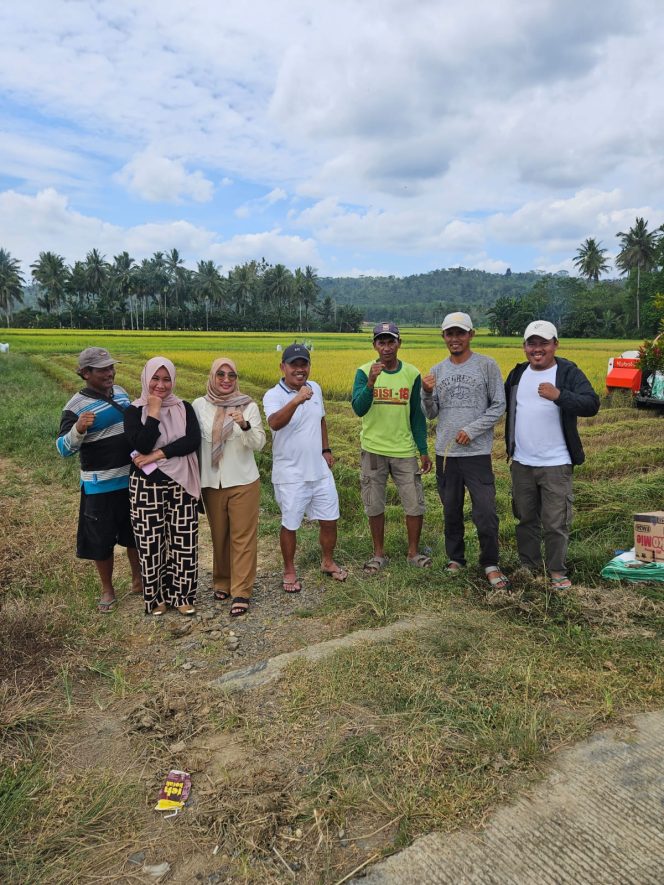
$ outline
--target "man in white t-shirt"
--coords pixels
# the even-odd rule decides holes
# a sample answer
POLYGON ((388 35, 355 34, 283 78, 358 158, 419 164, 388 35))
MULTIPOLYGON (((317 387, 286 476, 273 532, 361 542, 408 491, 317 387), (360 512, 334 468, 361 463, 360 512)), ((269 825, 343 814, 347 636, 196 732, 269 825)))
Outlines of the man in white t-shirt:
POLYGON ((572 475, 574 465, 583 463, 585 457, 577 428, 577 416, 594 416, 599 411, 599 399, 585 375, 573 362, 555 356, 559 341, 556 327, 548 321, 538 320, 529 324, 524 333, 524 351, 528 362, 518 364, 510 373, 505 384, 507 409, 505 434, 508 458, 511 458, 513 511, 518 521, 516 529, 517 547, 522 564, 535 571, 542 563, 541 542, 543 536, 545 565, 555 589, 571 588, 571 582, 567 576, 567 551, 572 515, 572 475))
POLYGON ((276 499, 282 514, 280 545, 284 563, 283 590, 289 593, 298 593, 303 588, 295 570, 296 534, 304 517, 319 520, 319 540, 322 552, 321 572, 338 581, 346 581, 348 573, 334 561, 339 513, 339 501, 331 470, 334 460, 329 445, 322 391, 316 382, 308 380, 311 366, 310 353, 304 345, 292 344, 283 351, 281 366, 283 377, 276 386, 267 391, 263 399, 264 410, 272 433, 273 447, 272 480, 276 499))

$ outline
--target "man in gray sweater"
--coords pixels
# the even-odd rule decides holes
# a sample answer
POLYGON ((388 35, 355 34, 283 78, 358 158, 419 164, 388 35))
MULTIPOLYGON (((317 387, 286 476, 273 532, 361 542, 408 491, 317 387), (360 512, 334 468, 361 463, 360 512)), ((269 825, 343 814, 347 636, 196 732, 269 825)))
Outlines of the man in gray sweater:
POLYGON ((456 572, 465 566, 464 522, 463 515, 465 488, 469 492, 472 504, 472 519, 477 529, 480 548, 480 562, 492 587, 502 589, 508 586, 508 581, 498 566, 498 522, 495 499, 495 482, 491 461, 494 426, 505 411, 504 386, 499 368, 495 360, 471 351, 471 342, 475 333, 470 315, 462 312, 454 312, 446 316, 442 324, 442 335, 449 352, 449 357, 436 365, 422 378, 421 397, 423 411, 429 419, 438 418, 435 449, 437 486, 443 507, 446 551, 449 560, 447 572, 456 572))

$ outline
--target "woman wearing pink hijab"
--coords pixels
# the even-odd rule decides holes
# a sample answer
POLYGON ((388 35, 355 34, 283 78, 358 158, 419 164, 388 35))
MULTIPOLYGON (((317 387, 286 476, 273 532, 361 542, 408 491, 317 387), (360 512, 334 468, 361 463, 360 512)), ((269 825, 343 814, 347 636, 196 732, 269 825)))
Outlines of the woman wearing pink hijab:
POLYGON ((213 548, 213 597, 220 601, 231 599, 230 616, 237 617, 244 615, 249 607, 257 569, 257 533, 260 497, 260 482, 253 452, 263 449, 266 438, 258 407, 251 397, 239 392, 237 367, 229 357, 220 357, 213 362, 209 376, 206 395, 195 400, 193 406, 201 428, 201 447, 199 455, 203 501, 210 526, 213 548))
POLYGON ((169 605, 184 615, 194 615, 198 573, 198 502, 201 492, 196 452, 200 444, 199 425, 191 405, 173 394, 176 377, 175 365, 165 357, 157 356, 147 362, 141 374, 142 394, 125 412, 124 425, 133 460, 129 482, 131 517, 141 566, 146 614, 163 615, 169 605))

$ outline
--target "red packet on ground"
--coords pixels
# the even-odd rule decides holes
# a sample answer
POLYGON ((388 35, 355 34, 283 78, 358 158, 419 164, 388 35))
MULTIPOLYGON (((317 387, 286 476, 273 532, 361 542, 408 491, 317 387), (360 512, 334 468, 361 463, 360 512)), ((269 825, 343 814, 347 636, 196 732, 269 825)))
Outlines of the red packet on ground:
POLYGON ((168 774, 165 782, 159 794, 158 801, 154 810, 161 811, 179 811, 184 805, 189 795, 191 787, 191 777, 189 773, 178 770, 171 770, 168 774))

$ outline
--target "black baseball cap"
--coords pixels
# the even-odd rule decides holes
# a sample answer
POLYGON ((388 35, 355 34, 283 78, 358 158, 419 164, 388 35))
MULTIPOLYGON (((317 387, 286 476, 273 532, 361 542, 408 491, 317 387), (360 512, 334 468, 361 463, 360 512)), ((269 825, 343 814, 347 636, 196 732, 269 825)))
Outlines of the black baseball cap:
POLYGON ((384 322, 376 325, 373 330, 373 337, 374 341, 378 336, 387 335, 394 337, 396 339, 400 339, 400 333, 398 327, 393 322, 384 322))
POLYGON ((310 363, 311 362, 309 350, 303 344, 292 344, 285 348, 282 357, 282 362, 289 364, 298 359, 303 359, 310 363))

